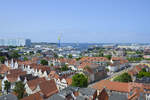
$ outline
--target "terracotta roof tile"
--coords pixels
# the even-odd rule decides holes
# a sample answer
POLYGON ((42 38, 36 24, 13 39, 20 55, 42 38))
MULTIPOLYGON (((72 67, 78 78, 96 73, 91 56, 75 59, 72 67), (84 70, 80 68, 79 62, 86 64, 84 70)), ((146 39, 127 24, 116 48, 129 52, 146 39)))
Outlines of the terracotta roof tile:
POLYGON ((82 63, 77 67, 80 68, 85 69, 86 65, 87 66, 90 68, 95 68, 99 66, 100 65, 92 63, 84 62, 82 63))
POLYGON ((91 62, 89 61, 95 62, 93 61, 105 62, 110 61, 105 57, 84 57, 79 60, 82 62, 91 62))
POLYGON ((60 78, 58 74, 57 75, 56 71, 51 71, 48 76, 49 78, 53 78, 58 79, 60 78))
POLYGON ((16 82, 19 76, 24 75, 26 75, 26 73, 27 72, 23 71, 19 73, 6 74, 8 75, 6 76, 9 82, 16 82))
POLYGON ((29 81, 27 83, 30 89, 33 90, 37 88, 37 85, 46 80, 45 78, 37 78, 37 79, 29 81))
POLYGON ((0 67, 0 74, 4 74, 10 70, 9 67, 5 66, 7 65, 2 64, 0 67))
POLYGON ((115 61, 119 61, 123 59, 122 57, 112 57, 111 60, 115 61))
POLYGON ((67 84, 70 85, 72 84, 72 78, 68 77, 67 79, 66 77, 67 84))
POLYGON ((124 92, 129 92, 128 87, 128 83, 117 82, 113 82, 108 80, 103 80, 99 82, 94 85, 93 88, 97 89, 98 90, 102 90, 105 86, 105 88, 113 91, 124 92))
POLYGON ((23 71, 20 69, 12 69, 8 72, 11 74, 15 74, 20 73, 23 71))
POLYGON ((29 96, 25 97, 22 99, 20 100, 44 100, 40 94, 41 93, 36 93, 34 94, 33 94, 29 96))
POLYGON ((51 96, 56 93, 58 93, 58 90, 56 84, 54 80, 47 80, 42 82, 39 84, 41 91, 39 92, 43 94, 45 98, 47 98, 51 96))

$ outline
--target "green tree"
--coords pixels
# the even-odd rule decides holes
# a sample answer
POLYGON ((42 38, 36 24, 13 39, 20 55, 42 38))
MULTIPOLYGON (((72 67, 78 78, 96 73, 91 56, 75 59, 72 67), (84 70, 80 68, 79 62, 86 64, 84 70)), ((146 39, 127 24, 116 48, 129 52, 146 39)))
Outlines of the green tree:
POLYGON ((104 55, 102 52, 98 54, 98 57, 103 57, 104 55))
POLYGON ((142 52, 140 51, 136 51, 136 54, 142 54, 142 52))
POLYGON ((51 66, 54 66, 52 63, 51 66))
POLYGON ((0 62, 3 63, 4 63, 6 59, 5 58, 4 56, 0 56, 0 62))
POLYGON ((26 57, 24 57, 24 61, 27 61, 29 59, 26 57))
POLYGON ((61 56, 58 58, 62 59, 65 57, 61 56))
POLYGON ((131 76, 127 73, 123 73, 122 75, 118 76, 114 79, 114 81, 123 82, 132 82, 132 80, 131 76))
POLYGON ((19 52, 15 50, 14 52, 13 50, 10 56, 12 58, 17 59, 21 56, 17 53, 19 52))
POLYGON ((146 68, 142 68, 141 72, 142 70, 142 72, 146 72, 146 68))
POLYGON ((77 60, 75 61, 79 61, 82 57, 79 57, 75 59, 77 60))
POLYGON ((109 72, 109 70, 110 69, 106 68, 106 72, 109 72))
POLYGON ((7 81, 4 81, 5 86, 4 87, 4 91, 5 89, 7 93, 7 95, 9 91, 11 86, 11 83, 6 80, 7 81))
POLYGON ((88 85, 88 79, 85 75, 77 73, 78 74, 75 74, 72 78, 72 86, 79 87, 87 87, 88 85))
POLYGON ((69 53, 68 58, 72 58, 73 57, 71 53, 70 55, 69 53))
POLYGON ((112 56, 113 55, 105 55, 106 58, 110 60, 111 60, 112 56))
POLYGON ((37 53, 41 53, 42 51, 41 50, 37 50, 37 53))
POLYGON ((0 79, 2 79, 3 78, 1 74, 0 75, 0 79))
POLYGON ((103 47, 102 49, 101 47, 99 50, 99 53, 103 53, 104 51, 103 47))
POLYGON ((143 57, 131 57, 126 59, 131 62, 139 61, 143 60, 143 57))
POLYGON ((58 58, 58 56, 55 52, 54 54, 54 58, 58 58))
POLYGON ((40 61, 40 64, 44 65, 48 65, 48 61, 44 59, 40 61))
POLYGON ((137 78, 141 78, 144 77, 144 72, 140 71, 137 75, 137 78))
POLYGON ((61 69, 61 71, 65 71, 69 70, 68 66, 65 64, 61 69))
POLYGON ((144 68, 137 74, 137 78, 148 77, 150 77, 150 72, 147 72, 145 68, 144 68))
POLYGON ((16 46, 8 46, 9 50, 10 49, 16 48, 16 46))
POLYGON ((87 64, 84 68, 84 70, 90 70, 91 69, 87 64))
POLYGON ((24 86, 26 86, 20 81, 18 82, 16 82, 15 86, 14 91, 17 95, 19 99, 23 98, 25 90, 24 86))
POLYGON ((34 54, 34 51, 30 51, 29 54, 32 55, 34 54))

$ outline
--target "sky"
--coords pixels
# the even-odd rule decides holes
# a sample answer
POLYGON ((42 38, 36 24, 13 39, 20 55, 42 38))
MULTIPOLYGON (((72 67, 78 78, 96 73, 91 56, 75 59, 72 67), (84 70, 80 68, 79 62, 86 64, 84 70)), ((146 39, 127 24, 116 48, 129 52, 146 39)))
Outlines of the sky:
POLYGON ((61 42, 66 42, 99 43, 150 43, 149 39, 150 33, 150 0, 0 0, 0 38, 30 38, 34 42, 57 42, 60 35, 61 37, 61 42))

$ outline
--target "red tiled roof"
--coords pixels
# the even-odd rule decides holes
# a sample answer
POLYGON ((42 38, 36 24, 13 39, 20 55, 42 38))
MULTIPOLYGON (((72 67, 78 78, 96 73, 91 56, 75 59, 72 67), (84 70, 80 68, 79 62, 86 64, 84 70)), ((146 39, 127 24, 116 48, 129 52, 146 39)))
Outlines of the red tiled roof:
POLYGON ((129 63, 127 62, 129 61, 121 57, 112 57, 111 60, 114 61, 119 61, 120 65, 121 64, 129 63))
MULTIPOLYGON (((135 90, 133 89, 137 90, 138 88, 138 91, 133 91, 135 92, 150 93, 149 89, 150 91, 150 85, 149 84, 135 83, 134 82, 128 83, 117 82, 113 82, 108 80, 103 80, 97 83, 93 86, 92 87, 98 90, 103 90, 101 89, 105 88, 112 91, 123 92, 130 93, 128 92, 135 90), (149 91, 144 91, 144 89, 148 90, 149 91)), ((139 93, 137 93, 136 95, 137 97, 139 93)))
POLYGON ((44 100, 40 94, 41 93, 36 93, 34 94, 33 94, 29 96, 25 97, 22 99, 20 100, 44 100))
POLYGON ((36 70, 41 70, 42 72, 47 71, 51 71, 51 68, 48 66, 39 65, 35 64, 30 64, 30 67, 34 69, 34 70, 38 69, 36 70))
POLYGON ((68 77, 67 79, 66 77, 67 84, 70 85, 72 84, 72 78, 68 77))
POLYGON ((142 68, 138 66, 137 67, 136 65, 135 70, 139 71, 138 72, 142 70, 142 68))
POLYGON ((21 65, 22 65, 22 64, 27 66, 28 65, 35 63, 36 62, 33 62, 30 60, 26 61, 18 61, 18 64, 21 65))
POLYGON ((88 62, 92 61, 95 62, 93 61, 103 62, 110 61, 105 57, 84 57, 79 60, 82 62, 88 62))
POLYGON ((43 94, 45 98, 49 97, 56 93, 58 93, 58 90, 56 84, 54 80, 49 80, 47 82, 47 80, 42 82, 39 84, 41 91, 39 92, 43 94))
POLYGON ((84 69, 86 66, 87 66, 91 68, 98 67, 98 64, 88 63, 89 62, 84 62, 80 64, 81 65, 77 67, 80 68, 84 69))
POLYGON ((119 61, 123 59, 122 57, 112 57, 111 60, 115 61, 119 61))
POLYGON ((56 71, 51 71, 48 76, 49 78, 53 78, 58 79, 60 78, 58 74, 57 75, 56 71))
POLYGON ((2 64, 0 67, 0 74, 3 74, 9 71, 10 70, 6 65, 2 64))
POLYGON ((27 72, 23 71, 19 73, 6 74, 8 75, 6 76, 9 82, 16 82, 19 76, 24 75, 26 75, 26 73, 27 72))
POLYGON ((10 74, 14 74, 21 73, 23 71, 20 69, 12 69, 8 72, 10 72, 10 74))
POLYGON ((103 80, 99 82, 94 85, 93 88, 97 89, 98 90, 103 90, 101 89, 105 88, 109 90, 121 92, 129 92, 128 87, 128 83, 117 82, 113 82, 108 80, 103 80))
POLYGON ((13 82, 12 83, 17 81, 18 77, 18 75, 16 74, 9 74, 6 76, 9 82, 13 82))
POLYGON ((38 78, 27 82, 28 85, 31 90, 33 90, 37 88, 37 85, 46 80, 45 78, 38 78))

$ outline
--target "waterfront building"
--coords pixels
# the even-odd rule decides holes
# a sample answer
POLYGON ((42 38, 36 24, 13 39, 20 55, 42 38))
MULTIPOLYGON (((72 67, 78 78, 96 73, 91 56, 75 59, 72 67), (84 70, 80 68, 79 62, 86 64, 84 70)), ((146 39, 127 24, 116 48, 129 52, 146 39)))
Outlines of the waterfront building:
POLYGON ((27 44, 27 46, 31 45, 31 40, 29 39, 24 39, 18 38, 14 39, 2 38, 0 40, 0 46, 26 46, 27 44))

